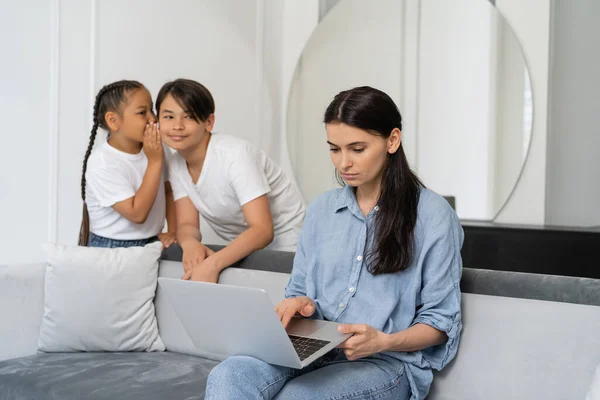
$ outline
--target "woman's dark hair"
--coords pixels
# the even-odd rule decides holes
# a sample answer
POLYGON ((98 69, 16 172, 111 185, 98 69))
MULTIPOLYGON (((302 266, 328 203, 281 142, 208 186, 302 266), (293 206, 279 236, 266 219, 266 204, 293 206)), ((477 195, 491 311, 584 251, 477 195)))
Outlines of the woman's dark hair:
POLYGON ((81 182, 81 195, 83 202, 83 214, 79 237, 79 246, 87 246, 90 231, 89 216, 86 201, 86 180, 85 176, 87 168, 87 163, 93 148, 98 128, 98 126, 108 131, 110 131, 105 119, 105 113, 112 111, 120 114, 124 103, 131 92, 144 87, 140 82, 128 80, 121 80, 107 85, 101 88, 97 94, 95 100, 93 112, 93 126, 90 135, 89 143, 85 155, 83 163, 81 182))
MULTIPOLYGON (((401 144, 394 154, 388 154, 383 173, 380 192, 377 204, 379 209, 375 216, 375 225, 373 247, 367 256, 368 269, 372 274, 395 273, 408 268, 412 260, 414 239, 414 230, 417 220, 417 211, 420 189, 424 186, 409 166, 401 144)), ((386 93, 372 87, 364 86, 340 92, 326 109, 324 117, 324 124, 333 124, 340 123, 364 130, 371 134, 387 139, 395 128, 402 129, 402 117, 396 105, 386 93)), ((336 179, 344 186, 344 182, 336 171, 336 179)))
POLYGON ((197 122, 206 121, 209 116, 215 112, 215 105, 214 100, 210 92, 204 85, 192 80, 180 78, 170 82, 165 83, 159 91, 156 101, 157 117, 159 114, 162 103, 169 93, 175 100, 186 112, 191 113, 194 118, 197 122))

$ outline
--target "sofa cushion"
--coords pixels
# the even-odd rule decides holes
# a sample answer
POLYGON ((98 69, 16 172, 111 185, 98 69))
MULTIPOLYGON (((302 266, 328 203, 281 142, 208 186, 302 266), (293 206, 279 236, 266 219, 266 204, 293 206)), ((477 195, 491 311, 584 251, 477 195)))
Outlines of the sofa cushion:
POLYGON ((71 400, 90 399, 117 399, 121 400, 134 399, 156 400, 171 399, 203 399, 207 376, 217 362, 205 359, 168 352, 158 353, 52 353, 42 354, 0 362, 0 391, 2 400, 49 399, 71 400))
POLYGON ((450 364, 435 376, 429 398, 433 400, 484 400, 529 399, 560 400, 565 399, 583 399, 591 384, 594 371, 600 360, 600 307, 594 306, 462 293, 463 330, 457 356, 450 364))
POLYGON ((164 351, 165 347, 159 336, 153 302, 156 290, 159 260, 162 249, 160 241, 141 247, 119 248, 97 248, 49 244, 45 246, 48 263, 45 278, 44 314, 39 336, 38 349, 48 352, 89 351, 164 351))

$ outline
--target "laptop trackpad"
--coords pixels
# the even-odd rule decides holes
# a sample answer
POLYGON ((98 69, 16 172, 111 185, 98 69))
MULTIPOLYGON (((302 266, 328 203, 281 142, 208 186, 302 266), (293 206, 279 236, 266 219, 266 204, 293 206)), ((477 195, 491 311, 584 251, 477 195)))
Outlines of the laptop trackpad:
POLYGON ((302 336, 309 336, 324 327, 328 325, 328 322, 319 320, 314 320, 301 318, 297 317, 293 317, 290 321, 286 330, 289 335, 302 336))

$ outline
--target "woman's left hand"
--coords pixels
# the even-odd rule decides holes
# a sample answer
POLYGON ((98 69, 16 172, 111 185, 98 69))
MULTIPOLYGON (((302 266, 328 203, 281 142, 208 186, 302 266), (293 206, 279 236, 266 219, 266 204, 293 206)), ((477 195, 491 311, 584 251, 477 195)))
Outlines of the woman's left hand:
POLYGON ((197 281, 213 283, 217 283, 220 274, 220 270, 217 266, 213 257, 210 256, 206 258, 202 262, 193 268, 191 276, 191 281, 197 281))
POLYGON ((372 327, 364 324, 342 324, 338 326, 338 331, 344 333, 354 333, 354 335, 342 343, 338 347, 343 349, 348 360, 354 360, 385 351, 386 347, 385 343, 388 335, 379 331, 372 327))

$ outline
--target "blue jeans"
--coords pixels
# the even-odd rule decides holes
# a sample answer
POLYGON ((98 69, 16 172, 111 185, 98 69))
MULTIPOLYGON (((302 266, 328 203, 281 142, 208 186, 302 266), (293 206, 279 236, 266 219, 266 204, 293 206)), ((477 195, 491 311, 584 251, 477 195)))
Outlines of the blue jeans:
POLYGON ((147 244, 157 241, 159 237, 155 236, 147 239, 131 240, 121 240, 106 238, 95 234, 90 232, 87 247, 117 248, 122 248, 138 246, 144 246, 147 244))
POLYGON ((341 350, 335 349, 329 353, 302 370, 272 365, 248 356, 236 356, 228 358, 215 367, 209 375, 206 388, 205 400, 250 399, 292 399, 296 400, 337 399, 382 399, 405 400, 410 398, 410 386, 402 364, 399 360, 390 358, 369 357, 349 362, 341 350))

